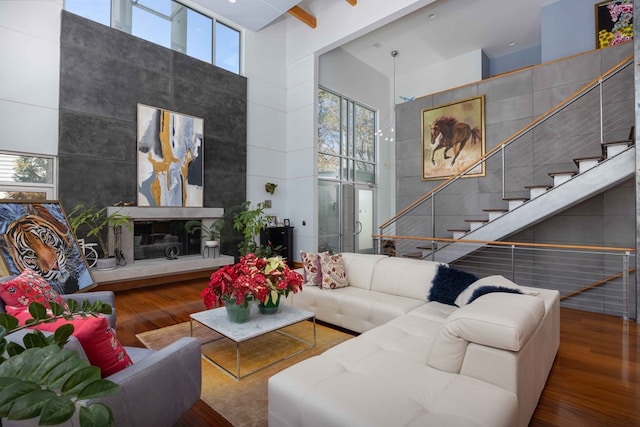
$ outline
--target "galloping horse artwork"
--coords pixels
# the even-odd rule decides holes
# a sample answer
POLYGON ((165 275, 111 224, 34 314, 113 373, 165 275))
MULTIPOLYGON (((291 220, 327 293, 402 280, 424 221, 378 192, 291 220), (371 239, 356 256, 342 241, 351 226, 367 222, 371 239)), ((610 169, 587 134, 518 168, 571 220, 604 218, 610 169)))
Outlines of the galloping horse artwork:
POLYGON ((479 127, 471 128, 467 123, 459 122, 455 117, 442 116, 437 119, 430 125, 431 139, 431 144, 436 147, 432 150, 431 162, 435 166, 435 155, 438 149, 444 149, 444 159, 449 159, 451 156, 447 153, 453 148, 454 154, 451 166, 455 165, 456 160, 464 147, 470 139, 473 144, 478 143, 481 139, 481 135, 479 127))
POLYGON ((484 110, 483 106, 484 96, 438 107, 423 111, 423 179, 442 179, 461 173, 473 166, 472 170, 468 171, 465 177, 483 175, 484 168, 482 164, 472 166, 484 155, 484 110))

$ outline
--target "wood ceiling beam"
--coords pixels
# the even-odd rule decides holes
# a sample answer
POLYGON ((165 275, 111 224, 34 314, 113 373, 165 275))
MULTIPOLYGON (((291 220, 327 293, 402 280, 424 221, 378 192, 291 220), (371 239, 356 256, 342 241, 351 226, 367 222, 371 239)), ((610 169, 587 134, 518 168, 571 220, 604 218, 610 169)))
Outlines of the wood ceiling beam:
POLYGON ((317 24, 316 17, 312 15, 300 7, 299 6, 295 6, 288 10, 288 13, 304 23, 314 29, 316 28, 317 24))
POLYGON ((350 5, 355 6, 357 5, 357 0, 346 0, 350 5))

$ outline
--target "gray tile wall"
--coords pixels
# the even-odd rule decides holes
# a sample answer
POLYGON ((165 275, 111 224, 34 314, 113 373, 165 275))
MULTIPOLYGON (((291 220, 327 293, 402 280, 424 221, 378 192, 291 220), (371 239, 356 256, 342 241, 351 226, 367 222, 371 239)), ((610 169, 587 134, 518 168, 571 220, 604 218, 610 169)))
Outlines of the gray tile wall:
POLYGON ((230 209, 246 200, 246 150, 247 80, 243 77, 171 50, 63 11, 61 30, 60 110, 59 123, 59 198, 67 211, 77 204, 105 206, 121 201, 137 203, 136 125, 138 103, 149 105, 203 118, 205 130, 204 147, 204 206, 230 209))
MULTIPOLYGON (((427 96, 396 106, 397 144, 396 148, 397 194, 397 209, 402 209, 441 183, 441 180, 422 180, 422 159, 421 118, 422 110, 480 95, 485 95, 486 151, 490 150, 561 101, 633 53, 633 45, 629 43, 620 46, 599 50, 427 96)), ((506 149, 507 197, 528 197, 527 185, 552 184, 547 172, 577 169, 572 158, 600 155, 599 98, 591 95, 527 137, 527 143, 506 149), (564 152, 567 145, 578 147, 570 156, 564 152)), ((553 218, 538 224, 509 240, 635 247, 635 200, 633 183, 624 183, 553 218)), ((483 209, 506 208, 501 189, 502 176, 501 161, 496 158, 488 161, 484 177, 461 179, 436 200, 436 237, 453 237, 447 228, 465 228, 464 219, 487 218, 483 209)), ((608 113, 605 120, 605 140, 626 139, 634 122, 633 97, 633 66, 617 77, 604 101, 608 113)))

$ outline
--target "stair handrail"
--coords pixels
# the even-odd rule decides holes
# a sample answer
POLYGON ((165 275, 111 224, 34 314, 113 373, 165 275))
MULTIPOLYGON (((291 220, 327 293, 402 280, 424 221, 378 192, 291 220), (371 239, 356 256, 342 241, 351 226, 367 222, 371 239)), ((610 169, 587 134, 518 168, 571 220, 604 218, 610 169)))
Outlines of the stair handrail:
MULTIPOLYGON (((634 62, 632 54, 621 61, 597 78, 591 81, 556 105, 505 139, 482 156, 475 162, 458 174, 447 179, 401 210, 378 227, 380 232, 371 236, 375 239, 389 238, 393 237, 384 234, 383 230, 414 209, 426 200, 433 197, 444 189, 463 177, 495 154, 509 145, 523 135, 532 130, 567 106, 571 104, 634 62)), ((420 240, 415 237, 414 235, 413 240, 420 240)), ((434 216, 431 221, 435 221, 434 216)))

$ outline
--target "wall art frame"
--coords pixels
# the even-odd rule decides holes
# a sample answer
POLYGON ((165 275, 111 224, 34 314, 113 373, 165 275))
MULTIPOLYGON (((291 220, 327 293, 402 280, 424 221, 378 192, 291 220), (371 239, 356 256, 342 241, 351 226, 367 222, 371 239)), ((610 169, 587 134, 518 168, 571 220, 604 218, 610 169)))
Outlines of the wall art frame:
MULTIPOLYGON (((423 110, 421 115, 422 131, 422 180, 429 180, 445 179, 460 174, 476 163, 485 155, 485 120, 484 95, 474 97, 423 110)), ((463 177, 473 177, 484 176, 485 172, 484 162, 481 162, 463 177)))
POLYGON ((148 105, 137 104, 137 158, 138 174, 137 178, 138 194, 138 206, 169 207, 203 207, 203 183, 204 119, 148 105))
POLYGON ((629 41, 633 39, 633 0, 609 0, 599 2, 595 4, 595 27, 596 49, 612 46, 629 41))
POLYGON ((33 270, 41 276, 57 291, 63 295, 88 290, 96 285, 88 266, 70 226, 65 213, 60 203, 56 201, 30 201, 0 200, 0 254, 2 275, 18 275, 26 268, 33 270))

